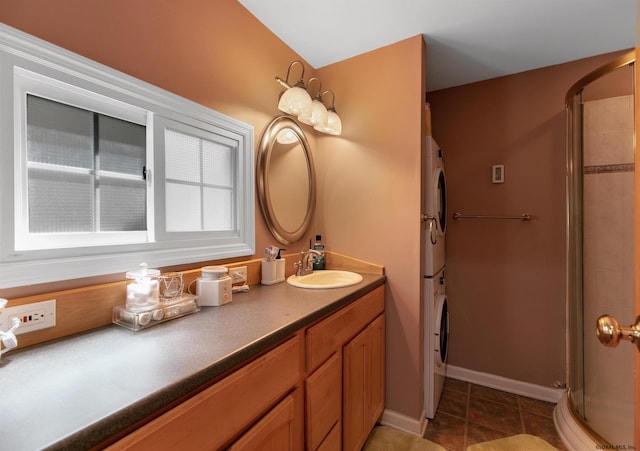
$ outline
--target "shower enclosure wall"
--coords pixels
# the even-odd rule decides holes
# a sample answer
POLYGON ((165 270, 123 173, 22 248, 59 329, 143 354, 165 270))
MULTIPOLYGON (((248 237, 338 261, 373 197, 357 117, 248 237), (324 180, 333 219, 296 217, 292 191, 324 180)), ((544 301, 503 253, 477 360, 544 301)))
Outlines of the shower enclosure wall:
POLYGON ((633 445, 634 419, 634 346, 626 345, 607 349, 598 341, 595 331, 596 319, 604 313, 623 319, 634 318, 634 112, 633 71, 634 51, 587 76, 577 83, 567 95, 568 199, 568 291, 568 393, 555 410, 555 420, 558 431, 570 449, 595 449, 597 445, 622 446, 628 449, 633 445))

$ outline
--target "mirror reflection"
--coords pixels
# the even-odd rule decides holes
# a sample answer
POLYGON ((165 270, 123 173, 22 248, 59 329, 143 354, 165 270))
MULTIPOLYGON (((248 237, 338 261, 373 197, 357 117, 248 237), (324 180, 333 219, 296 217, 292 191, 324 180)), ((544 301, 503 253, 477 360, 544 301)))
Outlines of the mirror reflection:
POLYGON ((278 116, 268 125, 263 135, 258 152, 258 166, 257 170, 259 202, 269 230, 280 243, 289 244, 296 242, 305 235, 314 212, 315 200, 315 178, 313 162, 308 142, 304 133, 295 121, 285 116, 278 116))
POLYGON ((294 142, 282 144, 278 139, 272 149, 270 162, 269 181, 267 188, 267 194, 271 200, 273 213, 284 230, 291 233, 297 229, 304 221, 309 200, 309 189, 306 156, 301 144, 296 137, 294 142))

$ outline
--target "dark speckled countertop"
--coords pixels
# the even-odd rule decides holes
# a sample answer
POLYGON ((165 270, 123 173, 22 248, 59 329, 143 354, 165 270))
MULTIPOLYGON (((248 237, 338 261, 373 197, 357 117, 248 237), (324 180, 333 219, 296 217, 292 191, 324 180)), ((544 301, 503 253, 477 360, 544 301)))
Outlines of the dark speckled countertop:
POLYGON ((138 332, 112 325, 79 335, 4 354, 0 360, 0 450, 85 449, 97 445, 277 343, 302 328, 360 297, 385 282, 385 276, 363 274, 363 281, 351 287, 323 290, 299 289, 284 283, 268 286, 252 286, 248 293, 233 294, 233 302, 219 307, 202 307, 200 312, 160 324, 138 332))

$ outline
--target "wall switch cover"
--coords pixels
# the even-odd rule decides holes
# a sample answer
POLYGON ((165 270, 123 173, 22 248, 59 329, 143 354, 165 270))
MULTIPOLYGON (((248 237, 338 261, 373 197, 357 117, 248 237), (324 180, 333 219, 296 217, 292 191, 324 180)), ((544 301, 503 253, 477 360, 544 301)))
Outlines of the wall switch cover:
POLYGON ((492 183, 504 183, 504 165, 493 165, 492 168, 492 183))

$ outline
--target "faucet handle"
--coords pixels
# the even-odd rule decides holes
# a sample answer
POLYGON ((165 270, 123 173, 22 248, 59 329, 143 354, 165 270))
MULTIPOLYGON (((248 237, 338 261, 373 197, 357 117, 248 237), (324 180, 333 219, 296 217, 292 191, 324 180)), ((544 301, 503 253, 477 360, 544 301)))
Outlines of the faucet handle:
MULTIPOLYGON (((300 276, 303 275, 305 266, 304 261, 304 256, 302 256, 300 261, 294 262, 293 265, 295 269, 296 267, 296 276, 300 276)), ((304 255, 304 251, 300 254, 304 255)))

